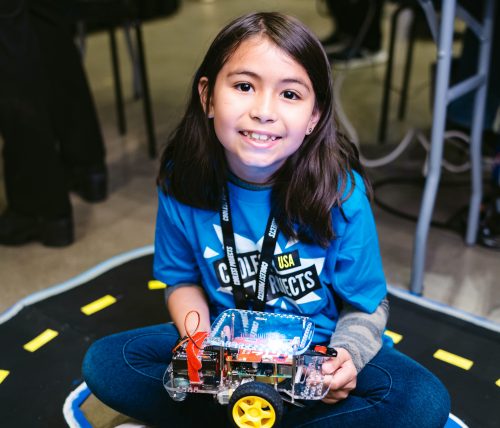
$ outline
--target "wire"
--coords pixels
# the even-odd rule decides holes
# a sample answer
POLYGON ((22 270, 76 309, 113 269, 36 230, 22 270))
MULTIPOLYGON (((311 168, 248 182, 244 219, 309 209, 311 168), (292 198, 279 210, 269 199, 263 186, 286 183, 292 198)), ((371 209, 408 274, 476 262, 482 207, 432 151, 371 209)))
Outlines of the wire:
POLYGON ((190 339, 187 337, 184 338, 178 342, 172 350, 172 354, 173 353, 185 343, 190 339))
MULTIPOLYGON (((344 83, 347 69, 344 71, 339 71, 335 77, 334 82, 334 102, 339 122, 345 133, 356 146, 360 156, 360 160, 363 165, 368 168, 377 168, 388 164, 396 160, 410 145, 416 139, 429 153, 431 143, 421 130, 414 128, 410 129, 392 152, 378 159, 369 159, 363 156, 360 147, 359 135, 346 114, 342 104, 341 89, 344 83)), ((375 0, 370 0, 369 8, 359 32, 349 47, 349 51, 356 51, 361 46, 369 26, 372 22, 375 12, 375 0)), ((453 173, 461 173, 470 170, 470 162, 466 162, 460 165, 456 165, 444 159, 442 161, 443 168, 453 173)), ((449 130, 444 133, 444 141, 445 143, 454 138, 459 139, 470 145, 470 139, 465 133, 453 130, 449 130)), ((423 176, 427 175, 428 163, 428 157, 424 161, 423 176)))
MULTIPOLYGON (((428 171, 429 157, 431 143, 424 133, 416 128, 409 129, 400 142, 389 154, 376 159, 369 159, 363 156, 360 146, 359 136, 355 128, 348 118, 342 104, 341 91, 348 67, 342 70, 337 70, 333 87, 335 109, 339 123, 344 132, 357 148, 361 164, 368 168, 378 168, 389 164, 401 156, 411 143, 417 141, 425 150, 427 154, 422 170, 423 177, 417 181, 424 182, 428 171)), ((361 28, 349 47, 349 52, 354 53, 360 48, 369 26, 374 18, 375 8, 375 0, 370 0, 370 6, 361 28)), ((456 227, 467 208, 466 206, 460 209, 445 222, 430 221, 431 226, 456 230, 460 231, 460 224, 456 227)), ((444 144, 449 143, 457 144, 457 140, 462 140, 465 144, 470 145, 470 137, 461 131, 449 130, 443 133, 444 144)), ((458 165, 442 158, 441 162, 444 169, 452 173, 462 173, 468 171, 471 167, 469 160, 458 165)), ((383 209, 408 220, 417 221, 418 217, 395 209, 384 203, 377 198, 375 193, 374 201, 383 209)), ((374 190, 392 182, 415 182, 417 179, 400 178, 387 179, 374 183, 374 190)), ((483 157, 483 164, 487 166, 493 166, 493 159, 483 157)), ((444 185, 465 185, 462 183, 444 183, 444 185)), ((463 144, 459 147, 463 149, 463 144)))
POLYGON ((186 332, 186 337, 182 338, 175 346, 172 350, 172 352, 174 352, 184 344, 189 341, 190 341, 199 349, 201 349, 193 338, 192 335, 194 335, 197 331, 199 327, 201 318, 199 312, 194 310, 190 310, 186 315, 184 319, 184 329, 186 332), (197 321, 196 326, 191 333, 188 331, 187 326, 187 321, 189 317, 192 314, 196 314, 197 318, 197 321))
MULTIPOLYGON (((340 124, 344 132, 358 149, 361 163, 368 168, 376 168, 384 166, 394 161, 401 156, 404 152, 415 140, 423 146, 427 153, 430 151, 431 143, 423 132, 416 128, 409 129, 395 149, 385 156, 375 159, 369 159, 364 156, 361 151, 358 133, 346 114, 342 104, 341 89, 345 79, 345 72, 339 72, 336 77, 334 83, 334 99, 335 109, 340 124)), ((460 140, 467 144, 470 144, 470 139, 468 135, 460 131, 454 130, 449 130, 444 133, 444 143, 456 143, 456 140, 460 140)), ((469 160, 458 166, 443 158, 442 163, 443 168, 452 173, 462 173, 467 171, 471 168, 469 160)), ((428 155, 424 161, 423 176, 427 176, 428 155)), ((491 164, 491 159, 484 159, 484 164, 491 164)))
MULTIPOLYGON (((404 212, 404 211, 397 209, 382 201, 377 195, 376 190, 379 190, 383 187, 392 184, 408 184, 412 185, 415 184, 421 187, 425 181, 425 177, 391 177, 373 182, 374 194, 374 201, 377 206, 391 214, 410 221, 417 222, 418 216, 404 212)), ((445 222, 431 221, 430 225, 433 227, 452 230, 461 233, 465 231, 465 225, 460 225, 460 220, 468 209, 468 205, 465 205, 452 214, 445 222)), ((441 185, 447 187, 466 187, 470 185, 469 181, 454 181, 452 182, 441 182, 441 185)))
POLYGON ((193 338, 192 335, 194 335, 197 331, 199 327, 201 318, 199 312, 194 310, 190 310, 186 315, 184 321, 184 328, 186 332, 186 334, 189 340, 199 349, 201 349, 193 338), (196 326, 191 333, 188 331, 186 323, 189 316, 194 313, 197 317, 197 322, 196 326))
MULTIPOLYGON (((442 163, 443 168, 453 173, 461 173, 465 172, 469 170, 471 166, 469 160, 461 165, 455 165, 443 158, 442 163)), ((455 142, 452 138, 456 138, 461 140, 470 145, 470 140, 468 136, 464 133, 460 131, 450 130, 444 133, 444 143, 451 142, 455 142)), ((426 150, 428 153, 430 150, 431 144, 421 131, 416 134, 417 139, 420 143, 426 150)), ((428 163, 426 159, 425 168, 428 163)), ((426 171, 425 169, 424 175, 426 175, 426 171)))
POLYGON ((358 134, 356 130, 348 118, 344 110, 341 100, 341 88, 345 79, 345 72, 341 72, 335 76, 333 87, 333 94, 335 109, 339 122, 343 129, 345 134, 348 136, 351 141, 355 144, 359 152, 359 138, 358 134))

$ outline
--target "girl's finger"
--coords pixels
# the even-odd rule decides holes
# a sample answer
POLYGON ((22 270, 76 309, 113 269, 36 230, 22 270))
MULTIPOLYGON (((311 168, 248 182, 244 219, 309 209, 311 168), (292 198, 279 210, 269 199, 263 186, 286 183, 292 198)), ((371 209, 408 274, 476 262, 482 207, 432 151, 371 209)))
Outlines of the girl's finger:
POLYGON ((335 372, 335 373, 332 377, 330 384, 330 390, 338 390, 342 389, 351 382, 356 379, 355 373, 350 370, 345 370, 341 368, 335 372))
POLYGON ((326 397, 322 399, 322 403, 323 402, 327 404, 334 404, 338 402, 339 400, 340 402, 340 400, 328 398, 329 397, 326 397))
POLYGON ((339 368, 340 364, 339 360, 334 358, 331 358, 322 364, 322 370, 323 374, 328 375, 330 375, 334 373, 339 368))
POLYGON ((339 401, 343 400, 347 398, 349 394, 349 391, 343 390, 338 390, 334 391, 330 390, 328 394, 324 397, 322 401, 328 404, 333 404, 339 401))

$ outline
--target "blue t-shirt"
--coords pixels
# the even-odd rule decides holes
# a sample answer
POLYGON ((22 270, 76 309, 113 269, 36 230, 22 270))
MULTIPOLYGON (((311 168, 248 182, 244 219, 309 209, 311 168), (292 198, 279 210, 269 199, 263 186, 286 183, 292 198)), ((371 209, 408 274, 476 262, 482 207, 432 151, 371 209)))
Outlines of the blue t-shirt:
MULTIPOLYGON (((280 233, 277 240, 266 298, 266 311, 291 313, 309 317, 316 323, 314 343, 327 343, 334 330, 340 309, 338 305, 339 299, 354 306, 362 311, 372 313, 377 307, 386 294, 386 286, 373 216, 361 177, 355 173, 355 184, 352 195, 342 205, 345 219, 337 208, 332 210, 333 226, 337 236, 327 248, 288 239, 280 233)), ((201 284, 208 296, 212 317, 217 316, 223 310, 234 307, 229 271, 225 259, 219 212, 197 209, 178 202, 175 198, 160 191, 156 230, 154 268, 155 278, 164 282, 170 287, 185 283, 201 284)), ((229 181, 228 186, 232 219, 241 277, 247 292, 253 296, 256 287, 259 258, 270 210, 271 188, 249 189, 229 181)))

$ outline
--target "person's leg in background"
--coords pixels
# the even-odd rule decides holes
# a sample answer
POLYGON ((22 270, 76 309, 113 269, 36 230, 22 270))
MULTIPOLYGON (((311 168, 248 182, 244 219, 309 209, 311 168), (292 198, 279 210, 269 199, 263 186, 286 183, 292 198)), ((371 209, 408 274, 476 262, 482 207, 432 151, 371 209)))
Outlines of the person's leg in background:
POLYGON ((361 48, 373 53, 379 52, 382 48, 382 42, 383 38, 382 31, 382 24, 384 0, 370 0, 368 6, 365 6, 365 13, 363 21, 360 25, 361 29, 363 25, 366 25, 366 32, 361 43, 361 48))
POLYGON ((31 24, 28 6, 24 0, 4 0, 0 6, 0 128, 4 141, 3 154, 5 183, 8 208, 0 218, 0 243, 10 245, 24 243, 36 238, 48 245, 66 245, 73 241, 72 211, 64 179, 64 172, 58 151, 47 100, 50 96, 46 72, 42 64, 37 36, 31 24))
POLYGON ((381 52, 382 44, 382 32, 381 27, 383 14, 384 0, 326 0, 328 10, 330 13, 335 24, 335 31, 331 37, 324 40, 323 44, 331 60, 335 62, 342 62, 351 60, 361 63, 362 59, 366 62, 382 62, 386 56, 381 52), (331 48, 331 46, 341 46, 341 49, 335 48, 331 48), (335 45, 335 41, 340 42, 335 45))
POLYGON ((71 56, 77 52, 68 33, 61 31, 63 17, 58 0, 4 0, 0 6, 0 131, 4 139, 3 157, 6 193, 8 207, 0 217, 0 244, 17 245, 38 239, 47 246, 64 246, 73 242, 73 224, 64 161, 71 164, 72 160, 78 157, 84 165, 104 165, 104 149, 101 135, 81 65, 77 68, 71 56), (84 82, 80 86, 67 84, 65 80, 70 81, 84 82), (54 53, 52 57, 43 57, 49 51, 54 53), (68 75, 64 80, 60 74, 68 75))
POLYGON ((327 12, 332 22, 334 29, 330 35, 321 41, 325 50, 329 54, 334 53, 346 48, 351 43, 356 32, 355 28, 359 27, 361 18, 356 12, 356 7, 353 7, 351 0, 324 0, 327 12))
POLYGON ((39 44, 44 66, 50 77, 51 92, 55 95, 50 98, 50 110, 53 116, 54 130, 59 143, 62 160, 65 168, 69 186, 87 201, 95 202, 105 199, 107 192, 107 178, 105 162, 104 144, 97 116, 79 52, 75 45, 72 35, 72 22, 69 18, 71 3, 65 9, 55 10, 51 5, 55 0, 29 0, 32 20, 39 38, 39 44))

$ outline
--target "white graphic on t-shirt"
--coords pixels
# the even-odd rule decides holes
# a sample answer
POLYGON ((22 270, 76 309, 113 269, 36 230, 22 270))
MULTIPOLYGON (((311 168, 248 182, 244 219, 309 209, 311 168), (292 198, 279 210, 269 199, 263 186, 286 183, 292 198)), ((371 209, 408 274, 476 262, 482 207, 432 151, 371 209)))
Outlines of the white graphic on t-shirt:
POLYGON ((220 254, 211 248, 207 246, 205 249, 203 256, 206 260, 207 259, 214 257, 221 255, 220 254))
POLYGON ((299 242, 297 239, 290 238, 285 247, 285 249, 289 249, 288 248, 293 246, 299 242))
MULTIPOLYGON (((297 264, 281 271, 274 267, 269 279, 269 286, 267 294, 267 304, 281 307, 287 310, 289 305, 296 307, 322 299, 316 292, 321 288, 319 278, 324 266, 325 258, 301 258, 297 250, 297 264)), ((263 243, 263 237, 256 242, 235 233, 234 237, 238 256, 241 278, 247 292, 252 296, 256 286, 259 256, 263 243)), ((231 294, 230 277, 222 252, 209 247, 205 247, 204 259, 219 257, 213 263, 220 286, 216 291, 231 294)), ((222 233, 220 225, 213 226, 222 247, 223 244, 222 233)), ((278 256, 285 253, 277 242, 274 255, 278 256)), ((291 239, 286 245, 285 251, 299 242, 291 239)))

